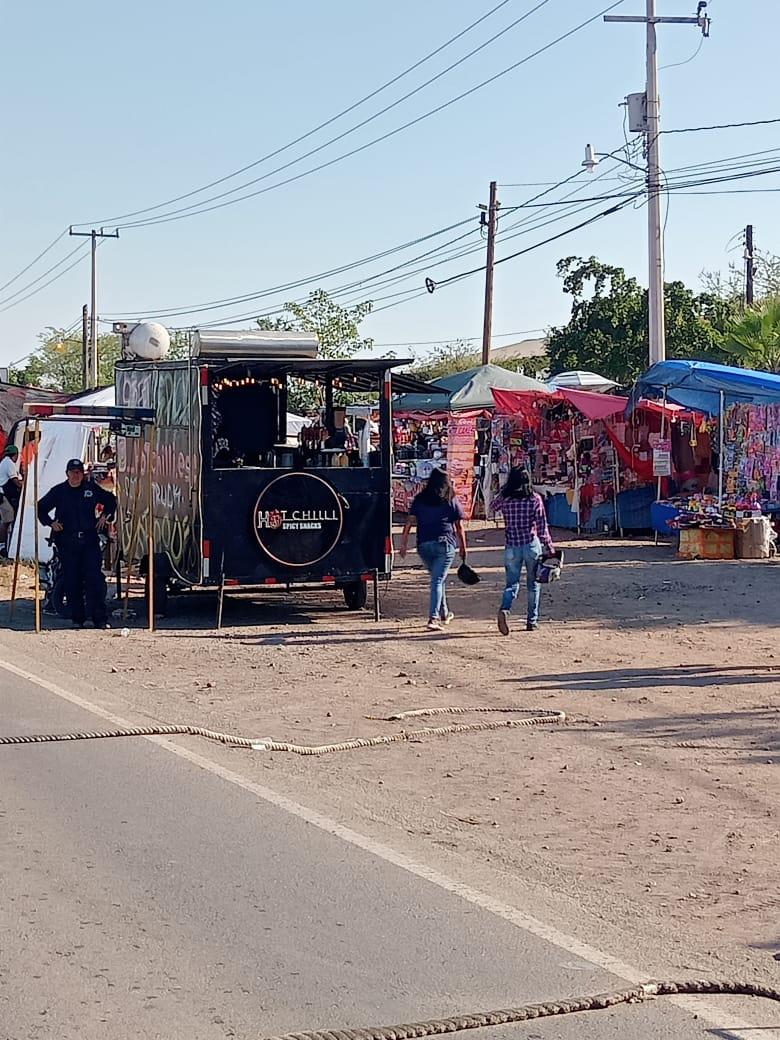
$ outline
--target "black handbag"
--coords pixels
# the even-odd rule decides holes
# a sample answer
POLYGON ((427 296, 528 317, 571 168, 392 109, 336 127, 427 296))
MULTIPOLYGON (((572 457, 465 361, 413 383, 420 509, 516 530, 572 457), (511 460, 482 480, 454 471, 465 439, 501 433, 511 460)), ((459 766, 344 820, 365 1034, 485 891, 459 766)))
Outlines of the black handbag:
POLYGON ((473 586, 479 583, 481 579, 477 572, 470 567, 464 560, 460 565, 457 571, 457 576, 461 582, 468 586, 473 586))

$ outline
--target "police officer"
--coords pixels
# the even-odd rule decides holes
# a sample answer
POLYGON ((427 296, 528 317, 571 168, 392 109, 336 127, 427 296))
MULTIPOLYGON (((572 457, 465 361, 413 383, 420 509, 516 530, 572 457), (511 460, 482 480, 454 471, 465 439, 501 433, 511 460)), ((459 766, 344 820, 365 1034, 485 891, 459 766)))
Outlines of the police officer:
POLYGON ((98 533, 115 513, 117 504, 115 496, 91 481, 86 481, 83 461, 72 458, 67 464, 65 481, 53 487, 38 503, 38 519, 42 525, 51 527, 62 560, 65 594, 73 623, 77 627, 83 627, 88 612, 96 628, 107 628, 106 586, 102 571, 100 548, 98 533), (98 520, 96 509, 102 505, 102 512, 98 520), (55 520, 50 516, 55 510, 55 520))

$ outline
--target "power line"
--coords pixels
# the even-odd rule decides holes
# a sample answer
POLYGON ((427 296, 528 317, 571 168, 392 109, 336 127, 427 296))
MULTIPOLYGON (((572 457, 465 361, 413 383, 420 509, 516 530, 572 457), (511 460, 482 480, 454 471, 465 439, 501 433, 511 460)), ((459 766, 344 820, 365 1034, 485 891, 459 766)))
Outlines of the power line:
POLYGON ((39 282, 48 275, 61 266, 84 247, 83 243, 72 250, 62 259, 48 269, 32 281, 4 299, 0 300, 0 306, 13 300, 24 293, 39 282))
POLYGON ((247 302, 280 292, 284 292, 321 281, 331 277, 377 261, 420 244, 467 225, 477 223, 477 216, 472 216, 416 238, 365 257, 304 278, 233 297, 201 302, 196 304, 157 308, 151 307, 137 307, 127 308, 122 311, 108 313, 106 317, 124 318, 129 314, 153 314, 157 316, 170 316, 193 313, 197 310, 247 302))
MULTIPOLYGON (((504 263, 542 247, 579 230, 607 216, 614 214, 629 204, 630 200, 626 200, 591 217, 586 220, 540 242, 495 261, 496 265, 504 263)), ((483 271, 485 265, 454 275, 434 284, 435 289, 451 284, 483 271)))
MULTIPOLYGON (((459 335, 457 336, 443 337, 439 339, 430 341, 418 341, 374 342, 372 346, 381 348, 404 347, 432 346, 456 342, 466 343, 479 341, 481 337, 477 336, 466 337, 459 335)), ((545 327, 500 334, 493 333, 492 339, 509 338, 547 331, 545 327)))
POLYGON ((64 229, 48 246, 20 271, 0 287, 0 292, 2 292, 20 278, 51 250, 68 233, 64 229))
POLYGON ((184 200, 211 189, 279 155, 314 135, 366 103, 416 70, 460 39, 508 4, 511 0, 503 0, 435 49, 377 88, 326 120, 293 140, 243 167, 198 188, 158 204, 95 223, 113 224, 119 221, 157 210, 184 200))
MULTIPOLYGON (((58 280, 75 267, 86 259, 88 254, 86 252, 52 278, 21 298, 3 307, 0 307, 0 313, 7 311, 23 303, 27 300, 58 280)), ((86 243, 79 248, 86 250, 86 243)))
POLYGON ((253 192, 231 199, 225 199, 212 205, 205 205, 209 200, 144 221, 131 222, 126 224, 119 223, 120 228, 147 226, 174 221, 220 209, 263 194, 299 180, 336 164, 387 140, 442 111, 491 84, 569 38, 621 4, 625 0, 615 0, 610 5, 516 62, 465 91, 378 137, 316 166, 253 192))
POLYGON ((780 123, 780 117, 767 119, 747 121, 685 128, 665 129, 660 131, 661 134, 673 134, 690 133, 715 130, 755 126, 768 125, 780 123))

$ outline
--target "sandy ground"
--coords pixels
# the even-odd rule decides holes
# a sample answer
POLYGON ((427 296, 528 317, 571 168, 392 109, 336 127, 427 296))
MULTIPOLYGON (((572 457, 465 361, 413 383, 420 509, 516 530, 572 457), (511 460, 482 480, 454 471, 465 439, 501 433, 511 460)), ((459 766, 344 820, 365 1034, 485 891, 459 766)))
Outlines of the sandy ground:
POLYGON ((748 972, 776 983, 780 975, 780 896, 778 868, 780 841, 780 675, 778 562, 690 563, 675 560, 669 547, 642 542, 560 540, 568 555, 562 582, 545 589, 541 630, 526 634, 520 611, 509 639, 499 636, 494 615, 503 581, 501 532, 490 528, 471 532, 471 561, 483 578, 474 590, 450 581, 455 622, 441 635, 424 631, 427 579, 413 555, 383 594, 383 621, 348 613, 335 593, 228 601, 223 632, 213 632, 214 599, 191 596, 174 602, 176 611, 153 637, 133 621, 131 634, 75 632, 51 626, 40 640, 28 631, 33 619, 27 580, 14 628, 0 633, 3 656, 66 684, 75 683, 93 699, 131 718, 193 723, 247 735, 314 744, 438 723, 390 723, 366 718, 414 708, 445 705, 559 708, 568 714, 566 725, 456 736, 314 758, 248 753, 197 744, 198 750, 427 861, 483 885, 577 935, 656 968, 748 972))

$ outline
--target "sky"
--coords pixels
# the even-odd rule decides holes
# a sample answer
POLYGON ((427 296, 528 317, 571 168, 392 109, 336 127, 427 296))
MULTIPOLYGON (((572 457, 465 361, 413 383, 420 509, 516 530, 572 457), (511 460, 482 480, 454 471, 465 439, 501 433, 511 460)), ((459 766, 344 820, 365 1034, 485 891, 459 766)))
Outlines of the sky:
MULTIPOLYGON (((11 280, 62 231, 67 232, 45 256, 0 293, 0 365, 17 361, 32 351, 43 328, 74 326, 89 295, 88 260, 41 288, 73 260, 44 273, 87 239, 68 239, 67 225, 114 227, 116 217, 179 197, 274 152, 375 90, 498 5, 499 0, 399 0, 391 4, 306 0, 293 4, 237 0, 137 0, 129 6, 83 0, 76 6, 41 0, 7 8, 0 52, 2 163, 0 167, 0 285, 11 280)), ((98 312, 101 317, 135 319, 272 288, 330 270, 476 216, 492 179, 498 181, 503 225, 544 211, 506 212, 579 170, 587 141, 606 154, 624 143, 622 98, 644 87, 644 27, 599 20, 439 113, 345 160, 237 204, 186 219, 123 230, 98 250, 98 312)), ((174 209, 264 175, 248 192, 270 186, 370 141, 499 73, 606 7, 610 0, 549 0, 518 25, 392 110, 278 174, 268 175, 393 103, 537 6, 540 0, 507 0, 500 9, 419 68, 327 128, 208 192, 167 208, 174 209)), ((780 7, 775 0, 711 0, 712 36, 703 42, 696 26, 660 26, 661 72, 662 126, 671 129, 779 117, 776 60, 780 7)), ((561 256, 595 255, 646 282, 646 209, 631 206, 496 268, 494 347, 566 321, 570 305, 554 269, 561 256)), ((444 265, 431 256, 412 266, 414 278, 386 286, 358 285, 341 300, 375 299, 375 311, 362 326, 381 352, 423 355, 431 342, 480 336, 484 285, 481 273, 425 294, 424 277, 440 280, 484 264, 482 250, 444 265)), ((740 231, 752 222, 758 247, 780 253, 778 194, 672 196, 667 220, 666 275, 698 288, 700 272, 741 260, 740 231)), ((663 136, 661 161, 665 170, 775 148, 780 125, 663 136)), ((377 274, 471 230, 463 245, 482 246, 478 231, 465 226, 367 266, 252 302, 164 319, 170 325, 190 325, 271 309, 316 287, 333 288, 377 274)), ((514 239, 498 234, 497 259, 543 240, 610 206, 608 202, 566 219, 561 208, 547 211, 557 222, 514 239)), ((576 186, 584 197, 627 189, 602 163, 603 183, 584 173, 544 202, 576 186)), ((661 15, 692 15, 694 0, 657 0, 661 15)), ((779 174, 720 188, 780 188, 779 174)), ((642 14, 645 0, 623 0, 614 13, 642 14)))

